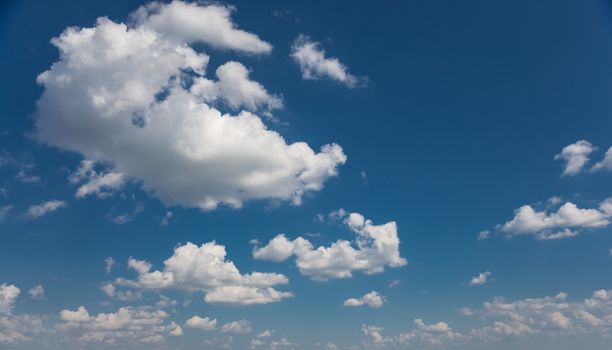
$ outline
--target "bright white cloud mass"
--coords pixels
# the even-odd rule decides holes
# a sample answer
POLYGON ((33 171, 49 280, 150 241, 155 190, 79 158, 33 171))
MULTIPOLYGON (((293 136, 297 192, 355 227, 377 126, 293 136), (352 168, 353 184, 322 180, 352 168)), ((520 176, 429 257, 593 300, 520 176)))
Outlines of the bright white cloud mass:
POLYGON ((589 160, 589 156, 596 148, 589 142, 585 140, 580 140, 563 148, 561 152, 555 156, 555 159, 560 159, 564 161, 565 165, 563 175, 574 175, 581 171, 588 162, 589 160))
POLYGON ((254 34, 236 28, 230 19, 231 9, 221 5, 199 5, 175 1, 165 5, 155 3, 142 7, 132 15, 132 24, 126 25, 101 16, 92 28, 69 27, 51 42, 60 50, 60 59, 37 78, 45 90, 37 103, 36 134, 39 139, 50 145, 79 153, 86 159, 73 179, 80 184, 76 196, 100 195, 104 190, 119 190, 127 179, 132 179, 166 204, 187 206, 210 210, 221 204, 239 208, 245 201, 257 199, 273 199, 290 200, 299 205, 303 193, 321 190, 327 178, 337 175, 337 169, 347 158, 338 144, 324 145, 318 153, 304 142, 289 143, 275 131, 269 130, 260 118, 252 113, 262 109, 264 114, 282 106, 281 98, 268 93, 262 85, 249 79, 249 70, 241 63, 233 61, 222 64, 216 71, 217 81, 205 78, 209 55, 194 50, 191 43, 205 43, 214 48, 254 54, 270 53, 271 46, 254 34), (223 114, 216 101, 223 101, 236 115, 223 114), (93 171, 93 163, 108 167, 105 171, 93 171))
POLYGON ((568 202, 560 206, 556 212, 548 213, 545 211, 538 211, 529 205, 525 205, 515 210, 515 215, 513 219, 497 227, 509 236, 531 234, 540 240, 548 240, 572 237, 577 235, 579 229, 594 229, 609 226, 612 215, 612 199, 608 198, 600 203, 598 208, 584 209, 578 208, 574 203, 568 202))
POLYGON ((183 290, 191 292, 198 291, 203 291, 205 295, 204 300, 209 303, 244 305, 274 303, 293 296, 290 292, 277 291, 274 286, 288 283, 287 277, 281 274, 254 272, 247 274, 241 274, 234 264, 226 259, 226 254, 225 246, 210 242, 199 246, 189 243, 176 247, 172 256, 164 262, 164 269, 151 271, 152 265, 148 262, 131 258, 127 265, 138 273, 137 280, 118 278, 115 284, 125 287, 158 290, 170 288, 183 290))
POLYGON ((377 291, 372 291, 358 298, 350 298, 346 300, 343 304, 345 306, 349 306, 353 307, 367 305, 374 308, 378 308, 384 305, 384 299, 377 291))
POLYGON ((400 241, 398 236, 396 223, 392 221, 381 225, 374 225, 371 220, 366 220, 360 213, 350 213, 344 220, 344 224, 357 235, 354 242, 340 239, 333 243, 328 247, 321 246, 316 249, 309 240, 302 237, 290 240, 284 234, 279 234, 264 247, 255 247, 253 251, 253 258, 281 262, 295 255, 297 265, 301 273, 315 280, 322 281, 338 278, 347 278, 352 276, 353 271, 362 271, 368 274, 380 273, 384 271, 385 266, 398 267, 408 264, 406 260, 400 256, 399 247, 400 241))
POLYGON ((312 41, 308 36, 300 35, 295 40, 291 48, 291 56, 295 62, 299 65, 303 78, 309 80, 316 80, 325 78, 334 80, 344 84, 349 87, 356 87, 361 83, 360 79, 350 74, 346 66, 341 63, 337 58, 329 58, 325 56, 325 52, 320 43, 312 41))

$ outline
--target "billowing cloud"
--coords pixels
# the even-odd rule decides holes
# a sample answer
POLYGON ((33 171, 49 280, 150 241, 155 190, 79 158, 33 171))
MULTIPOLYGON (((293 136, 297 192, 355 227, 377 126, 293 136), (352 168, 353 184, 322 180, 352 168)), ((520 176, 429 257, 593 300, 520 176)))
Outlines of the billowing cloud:
POLYGON ((290 292, 277 291, 273 286, 289 283, 287 277, 281 274, 254 272, 247 274, 241 274, 232 261, 226 261, 226 254, 225 246, 210 242, 199 246, 189 243, 176 247, 172 256, 164 262, 164 270, 151 271, 152 265, 148 262, 131 258, 127 265, 138 273, 137 280, 129 280, 122 278, 116 279, 116 284, 126 287, 148 289, 162 289, 171 288, 189 291, 203 291, 205 295, 204 300, 209 303, 244 305, 273 303, 292 296, 290 292))
POLYGON ((492 275, 490 271, 486 271, 480 273, 476 276, 471 279, 469 283, 471 285, 481 285, 485 284, 488 280, 488 278, 492 275))
POLYGON ((52 200, 44 202, 39 204, 30 206, 25 215, 31 218, 36 218, 44 216, 50 213, 66 207, 67 207, 66 201, 58 200, 52 200))
POLYGON ((267 53, 272 48, 255 35, 238 29, 230 20, 231 10, 225 6, 192 4, 176 1, 166 5, 156 3, 140 8, 133 16, 130 26, 101 17, 92 28, 68 28, 51 42, 60 50, 60 59, 37 78, 45 90, 37 103, 35 136, 46 144, 81 154, 86 160, 107 168, 83 177, 76 195, 81 197, 120 188, 125 181, 132 180, 168 205, 179 205, 211 210, 220 205, 239 207, 246 201, 261 199, 289 200, 298 205, 304 193, 321 190, 326 180, 337 175, 337 168, 347 160, 342 148, 336 144, 323 145, 318 153, 304 142, 289 143, 278 133, 268 129, 262 120, 252 112, 256 109, 268 110, 282 106, 280 98, 267 92, 261 84, 250 80, 248 69, 240 63, 231 61, 217 68, 218 81, 207 80, 204 75, 210 56, 189 46, 193 42, 203 42, 214 47, 252 53, 267 53), (225 114, 212 104, 217 100, 225 101, 236 114, 225 114))
POLYGON ((595 164, 592 168, 593 171, 602 170, 612 170, 612 147, 610 147, 606 152, 604 157, 605 158, 595 164))
POLYGON ((275 236, 265 247, 255 247, 253 251, 253 257, 257 259, 275 261, 283 261, 292 256, 296 256, 296 263, 301 273, 315 280, 322 281, 334 278, 346 278, 351 277, 353 271, 363 271, 368 274, 380 273, 384 270, 385 266, 398 267, 405 265, 408 261, 400 256, 399 247, 400 241, 398 236, 396 223, 392 221, 382 225, 374 225, 371 220, 366 220, 360 213, 352 213, 345 217, 344 224, 357 235, 355 241, 339 240, 327 247, 322 246, 315 248, 310 241, 301 237, 291 240, 282 234, 275 236))
POLYGON ((548 213, 545 211, 536 211, 531 205, 525 205, 517 209, 513 219, 498 227, 509 236, 532 234, 539 240, 548 240, 572 237, 577 235, 576 229, 591 229, 604 227, 609 225, 612 214, 612 199, 606 199, 600 203, 598 208, 586 209, 578 208, 574 203, 568 202, 560 206, 557 212, 548 213))
POLYGON ((349 306, 353 307, 367 305, 374 308, 378 308, 384 305, 384 298, 375 291, 372 291, 358 298, 350 298, 346 300, 343 304, 345 306, 349 306))
POLYGON ((73 334, 83 343, 104 343, 117 345, 123 343, 133 344, 138 343, 150 344, 164 342, 166 335, 179 335, 183 332, 178 330, 179 326, 173 322, 169 323, 167 319, 169 315, 164 311, 145 306, 141 307, 122 307, 115 312, 90 315, 85 307, 81 306, 74 311, 68 309, 60 311, 60 320, 64 322, 57 327, 60 331, 73 334))
POLYGON ((37 285, 28 290, 28 292, 29 296, 33 299, 44 299, 45 297, 45 291, 43 286, 41 285, 37 285))
POLYGON ((221 327, 221 331, 225 333, 229 333, 244 334, 249 333, 252 331, 252 327, 250 322, 246 320, 240 320, 238 321, 233 321, 225 324, 221 327))
POLYGON ((316 80, 325 78, 334 80, 344 84, 349 87, 357 87, 362 81, 349 73, 347 67, 340 62, 336 57, 331 58, 325 57, 325 52, 320 43, 311 40, 308 36, 300 35, 294 42, 291 48, 291 56, 295 62, 299 65, 303 78, 309 80, 316 80))
POLYGON ((211 331, 216 329, 217 324, 217 320, 215 319, 211 319, 208 317, 193 316, 193 317, 187 320, 185 324, 185 326, 191 328, 206 331, 211 331))
POLYGON ((14 306, 15 302, 18 297, 20 293, 20 289, 14 285, 9 285, 5 283, 0 285, 0 314, 10 314, 14 306))
POLYGON ((585 140, 579 140, 579 141, 564 147, 559 154, 555 155, 554 159, 560 159, 565 162, 563 175, 574 175, 581 171, 588 162, 589 160, 589 156, 596 148, 589 142, 585 140))

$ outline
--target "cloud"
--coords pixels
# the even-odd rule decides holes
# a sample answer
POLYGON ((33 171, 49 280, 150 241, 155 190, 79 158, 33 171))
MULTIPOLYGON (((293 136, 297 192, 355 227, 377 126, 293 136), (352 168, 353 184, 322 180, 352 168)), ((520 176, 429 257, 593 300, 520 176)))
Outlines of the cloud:
POLYGON ((525 205, 515 210, 515 215, 513 219, 498 227, 510 237, 518 235, 531 234, 535 235, 538 240, 547 240, 565 238, 576 236, 578 232, 572 229, 588 229, 601 228, 609 225, 612 214, 612 199, 606 199, 600 203, 598 208, 586 209, 578 208, 574 203, 567 202, 558 208, 557 212, 548 213, 545 211, 537 211, 529 205, 525 205))
POLYGON ((205 331, 212 331, 216 329, 217 321, 216 319, 211 319, 208 317, 204 317, 204 318, 197 316, 193 316, 193 317, 187 320, 185 324, 186 327, 192 328, 205 331))
POLYGON ((563 148, 561 152, 554 157, 555 160, 561 159, 566 163, 562 175, 574 175, 581 171, 588 162, 590 153, 597 149, 589 142, 585 140, 580 140, 563 148))
MULTIPOLYGON (((268 129, 260 117, 246 110, 225 114, 191 89, 204 77, 209 56, 194 49, 189 43, 201 40, 213 46, 253 53, 269 51, 269 46, 252 34, 237 30, 229 19, 229 9, 223 6, 188 4, 176 1, 168 5, 155 4, 142 8, 133 16, 136 20, 130 26, 101 17, 92 28, 68 28, 51 42, 60 50, 60 59, 37 78, 44 90, 38 102, 35 117, 35 133, 38 139, 49 145, 81 154, 87 160, 107 167, 92 181, 88 181, 82 192, 83 196, 110 185, 118 188, 123 181, 135 181, 145 190, 168 205, 177 205, 212 210, 221 205, 237 208, 251 200, 286 200, 299 204, 304 193, 322 190, 325 180, 337 175, 337 169, 348 159, 338 144, 325 144, 318 153, 305 142, 288 143, 278 132, 268 129)), ((250 80, 246 68, 237 62, 228 62, 217 69, 218 82, 212 82, 214 95, 236 108, 262 107, 266 109, 280 107, 278 98, 267 93, 261 85, 250 80)))
POLYGON ((105 273, 108 274, 112 271, 113 268, 116 264, 115 260, 111 257, 107 257, 105 260, 105 273))
POLYGON ((189 3, 181 1, 172 1, 169 5, 156 2, 151 3, 138 9, 132 16, 138 25, 170 37, 175 40, 189 43, 202 42, 217 48, 234 50, 254 54, 266 54, 272 51, 272 45, 262 40, 256 35, 236 28, 230 17, 233 9, 230 7, 216 4, 204 6, 194 3, 189 3))
POLYGON ((8 214, 13 208, 13 206, 11 205, 5 205, 0 207, 0 221, 2 221, 6 218, 8 214))
POLYGON ((376 291, 372 291, 359 298, 350 298, 345 301, 343 305, 345 306, 349 306, 353 307, 367 305, 374 308, 378 308, 384 305, 384 299, 376 291))
POLYGON ((485 271, 480 273, 476 276, 471 279, 469 283, 469 284, 473 286, 476 285, 481 285, 485 284, 488 280, 488 278, 493 274, 489 271, 485 271))
POLYGON ((610 147, 606 152, 603 160, 600 161, 593 166, 591 170, 595 171, 604 169, 605 170, 612 170, 612 147, 610 147))
POLYGON ((166 211, 166 212, 160 223, 160 225, 165 226, 167 226, 170 222, 172 219, 174 215, 172 211, 166 211))
POLYGON ((324 78, 332 79, 352 88, 356 87, 362 83, 360 79, 350 74, 346 66, 341 63, 337 58, 325 58, 325 52, 320 43, 312 41, 308 36, 300 35, 295 40, 291 48, 291 58, 299 65, 303 78, 309 80, 318 80, 324 78))
POLYGON ((480 231, 477 237, 477 240, 484 240, 489 238, 490 236, 490 231, 488 230, 483 230, 481 231, 480 231))
POLYGON ((0 343, 13 344, 32 340, 32 337, 41 335, 46 330, 43 325, 41 317, 32 315, 0 315, 0 343))
POLYGON ((70 175, 69 180, 72 184, 77 184, 82 183, 78 189, 75 195, 78 198, 82 198, 91 195, 95 195, 100 198, 104 198, 112 194, 112 191, 117 191, 121 189, 125 183, 126 180, 123 173, 113 172, 101 172, 99 173, 94 170, 95 162, 90 160, 83 160, 78 168, 74 173, 70 175))
POLYGON ((44 202, 37 205, 33 205, 27 210, 26 215, 31 218, 36 218, 41 217, 49 213, 59 210, 59 209, 67 207, 67 205, 64 201, 58 200, 49 200, 51 201, 44 202))
POLYGON ((190 92, 208 102, 212 102, 218 99, 221 99, 234 109, 245 108, 251 111, 256 111, 263 107, 267 110, 282 108, 282 100, 279 96, 270 95, 264 87, 259 83, 249 79, 249 71, 243 64, 234 61, 230 61, 218 67, 216 71, 217 81, 212 81, 203 77, 198 77, 190 89, 190 92))
POLYGON ((221 331, 225 333, 229 333, 244 334, 249 333, 252 331, 252 327, 250 322, 246 320, 240 320, 238 321, 233 321, 225 324, 221 327, 221 331))
POLYGON ((28 291, 28 293, 32 299, 44 299, 45 297, 45 291, 43 286, 42 285, 38 285, 33 287, 28 291))
POLYGON ((20 293, 20 289, 14 285, 8 285, 4 283, 0 285, 0 314, 11 314, 13 308, 16 300, 20 293))
POLYGON ((58 326, 59 331, 76 333, 80 342, 87 343, 106 343, 115 345, 123 343, 142 343, 147 344, 164 342, 166 335, 178 335, 182 333, 174 322, 167 323, 168 314, 164 311, 145 306, 139 307, 123 307, 112 313, 101 313, 91 316, 85 307, 81 306, 75 311, 67 309, 60 312, 60 320, 64 322, 58 326))
POLYGON ((226 253, 225 246, 210 242, 199 246, 189 243, 176 247, 172 256, 164 262, 164 270, 151 271, 151 264, 145 261, 130 258, 127 265, 139 274, 136 280, 117 279, 116 284, 128 287, 151 289, 162 289, 171 288, 189 291, 203 291, 205 295, 204 300, 209 303, 244 305, 273 303, 292 296, 291 292, 283 292, 276 290, 272 286, 289 283, 287 277, 281 274, 254 272, 247 274, 241 274, 232 261, 226 261, 226 253))
POLYGON ((399 240, 396 223, 392 221, 382 225, 374 225, 371 220, 366 220, 360 213, 350 213, 343 222, 357 235, 355 241, 339 240, 327 247, 321 246, 315 249, 310 241, 301 237, 291 240, 282 234, 276 236, 264 247, 253 247, 253 257, 257 259, 275 261, 283 261, 292 256, 296 256, 296 263, 301 273, 318 281, 323 281, 333 278, 347 278, 352 277, 352 272, 356 270, 371 274, 383 272, 385 266, 398 267, 406 265, 408 261, 400 256, 399 247, 399 240))

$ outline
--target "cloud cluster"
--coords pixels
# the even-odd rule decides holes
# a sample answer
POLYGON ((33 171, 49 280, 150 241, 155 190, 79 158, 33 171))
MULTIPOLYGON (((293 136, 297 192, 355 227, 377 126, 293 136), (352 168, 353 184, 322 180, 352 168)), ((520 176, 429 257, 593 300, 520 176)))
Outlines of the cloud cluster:
POLYGON ((180 289, 192 292, 202 290, 205 294, 204 300, 209 303, 244 305, 274 303, 293 296, 290 292, 277 291, 274 286, 288 283, 287 277, 281 274, 254 272, 247 274, 241 274, 232 261, 226 261, 226 254, 225 246, 210 242, 199 246, 189 243, 176 247, 172 256, 164 262, 164 270, 151 271, 151 263, 130 258, 127 265, 138 273, 137 280, 118 278, 116 284, 124 287, 161 290, 168 288, 180 289))
POLYGON ((563 175, 574 175, 581 171, 588 162, 589 160, 589 155, 597 149, 589 142, 585 140, 580 140, 563 148, 559 154, 555 155, 554 159, 560 159, 565 162, 563 175))
POLYGON ((344 301, 343 306, 349 306, 353 307, 367 305, 374 308, 378 308, 382 306, 385 302, 383 297, 376 291, 372 291, 358 298, 350 298, 344 301))
POLYGON ((397 225, 393 221, 380 225, 374 225, 371 220, 366 220, 360 213, 352 213, 347 215, 344 222, 356 235, 355 242, 340 239, 328 247, 321 246, 316 249, 309 240, 299 237, 290 241, 284 234, 279 234, 263 247, 253 247, 253 258, 279 262, 295 256, 297 265, 301 273, 318 281, 324 281, 330 279, 351 277, 353 271, 363 271, 368 274, 380 273, 384 270, 385 266, 398 267, 405 265, 408 261, 400 256, 399 246, 400 242, 397 231, 397 225))
POLYGON ((4 283, 0 285, 0 314, 10 314, 14 306, 16 300, 21 292, 19 288, 14 285, 9 285, 4 283))
POLYGON ((347 67, 340 62, 336 57, 331 58, 325 57, 325 52, 320 43, 311 40, 308 36, 300 35, 294 42, 291 48, 291 56, 295 62, 299 65, 303 78, 309 80, 316 80, 326 78, 334 80, 344 84, 349 87, 357 87, 363 81, 349 73, 347 67))
POLYGON ((337 168, 347 160, 342 148, 336 144, 324 145, 318 153, 304 142, 289 143, 278 133, 269 129, 253 111, 263 109, 264 113, 283 106, 279 96, 269 94, 261 84, 250 80, 248 68, 231 60, 216 69, 217 80, 207 79, 205 73, 209 59, 208 55, 193 48, 191 43, 203 43, 217 49, 225 49, 251 54, 266 54, 272 47, 254 34, 236 28, 230 18, 231 8, 219 5, 192 4, 179 1, 168 4, 153 3, 136 10, 129 26, 103 17, 91 28, 68 28, 51 42, 60 50, 60 59, 37 78, 45 90, 37 103, 35 119, 37 138, 49 145, 79 153, 88 161, 83 165, 101 164, 109 170, 94 173, 85 171, 77 197, 103 193, 103 189, 119 189, 126 180, 133 180, 168 205, 179 205, 211 210, 220 205, 239 207, 246 201, 261 199, 291 200, 298 205, 304 193, 321 189, 328 178, 337 175, 337 168), (215 104, 220 100, 237 114, 225 114, 215 104))
POLYGON ((169 315, 164 311, 145 306, 141 307, 123 307, 112 313, 101 313, 92 316, 83 305, 75 310, 64 309, 60 313, 60 319, 62 323, 58 325, 58 330, 77 336, 80 342, 87 343, 106 343, 111 344, 132 343, 159 343, 164 341, 167 335, 181 335, 180 327, 173 322, 166 321, 169 315))
POLYGON ((577 235, 579 229, 591 229, 604 227, 609 225, 612 214, 612 199, 606 199, 600 203, 598 208, 584 209, 578 208, 574 203, 568 202, 560 206, 556 212, 537 211, 531 205, 525 205, 515 210, 515 215, 513 219, 497 227, 510 237, 518 235, 533 234, 538 240, 548 240, 572 237, 577 235))

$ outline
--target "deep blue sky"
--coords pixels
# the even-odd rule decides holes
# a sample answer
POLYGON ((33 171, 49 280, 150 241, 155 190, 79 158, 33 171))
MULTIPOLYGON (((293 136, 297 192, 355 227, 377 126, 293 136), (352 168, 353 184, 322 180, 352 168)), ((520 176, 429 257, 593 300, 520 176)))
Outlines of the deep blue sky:
MULTIPOLYGON (((275 338, 285 337, 308 350, 328 341, 343 347, 371 340, 361 332, 361 324, 384 327, 386 337, 413 329, 413 319, 421 318, 428 324, 443 320, 459 333, 490 323, 459 314, 461 307, 477 308, 498 295, 509 301, 568 293, 570 302, 580 302, 598 289, 612 289, 611 227, 581 230, 580 236, 543 242, 530 235, 508 238, 495 226, 513 219, 514 210, 527 203, 542 211, 548 198, 558 196, 583 208, 594 208, 612 194, 610 171, 586 172, 562 177, 563 161, 552 159, 566 146, 584 138, 596 146, 590 165, 600 160, 612 142, 612 5, 604 0, 478 1, 435 0, 373 3, 362 1, 340 2, 230 1, 236 10, 231 17, 236 25, 273 45, 272 53, 261 57, 195 46, 211 55, 208 74, 228 60, 239 60, 252 71, 251 77, 272 93, 282 94, 284 108, 273 113, 281 123, 269 122, 269 127, 278 131, 290 142, 305 141, 315 150, 329 142, 341 144, 349 160, 322 190, 306 195, 301 206, 249 200, 241 209, 222 208, 211 211, 176 206, 168 207, 132 182, 110 199, 76 198, 68 177, 83 158, 80 154, 48 146, 33 137, 36 102, 44 91, 35 78, 58 60, 58 51, 49 41, 70 26, 91 27, 101 15, 121 23, 142 1, 8 1, 0 6, 0 156, 36 165, 27 172, 41 177, 37 183, 23 183, 14 178, 22 168, 15 162, 0 163, 1 206, 14 206, 0 223, 0 283, 14 284, 22 290, 12 314, 48 315, 45 324, 52 329, 61 310, 86 306, 90 313, 111 312, 124 305, 154 305, 158 293, 147 291, 141 300, 126 302, 109 298, 100 291, 100 285, 117 277, 135 278, 126 265, 129 257, 147 260, 158 270, 177 244, 215 241, 226 246, 229 257, 243 273, 257 271, 284 273, 291 282, 280 289, 292 291, 295 297, 267 305, 233 306, 205 304, 201 294, 174 290, 162 291, 180 302, 170 319, 181 325, 193 315, 211 316, 223 323, 244 318, 253 323, 253 333, 234 336, 234 347, 241 348, 264 329, 273 329, 275 338), (338 239, 352 239, 353 234, 340 223, 318 222, 315 217, 341 208, 362 214, 376 224, 397 221, 401 255, 410 263, 372 276, 356 271, 351 278, 318 283, 299 273, 292 258, 280 264, 253 259, 249 240, 257 237, 263 244, 281 232, 292 238, 309 233, 322 233, 311 242, 327 246, 338 239), (301 32, 322 45, 327 55, 337 57, 353 75, 368 78, 365 86, 352 89, 330 79, 304 80, 290 56, 291 44, 301 32), (373 290, 387 298, 382 308, 343 308, 342 301, 373 290), (34 220, 23 215, 30 206, 53 199, 64 200, 69 206, 34 220), (131 221, 117 225, 108 216, 131 211, 139 201, 145 209, 131 221), (486 284, 470 287, 469 280, 484 270, 493 273, 486 284), (43 284, 46 296, 42 301, 28 298, 27 289, 43 284), (111 256, 119 263, 109 276, 104 273, 104 259, 111 256), (169 226, 158 224, 168 209, 174 213, 169 226), (491 239, 475 239, 481 230, 491 230, 491 239), (402 281, 394 288, 387 287, 392 280, 402 281)), ((480 342, 444 346, 499 348, 573 349, 562 333, 507 338, 484 345, 480 342)), ((225 334, 203 333, 184 328, 184 337, 168 339, 160 348, 194 348, 209 338, 222 338, 225 334)), ((602 333, 577 341, 592 349, 605 349, 602 333)), ((11 345, 23 349, 37 348, 35 340, 11 345)))

